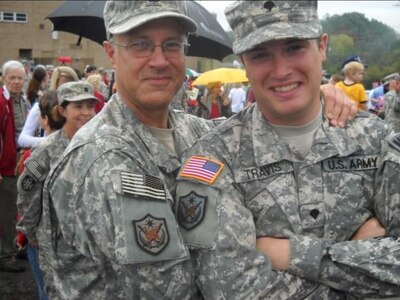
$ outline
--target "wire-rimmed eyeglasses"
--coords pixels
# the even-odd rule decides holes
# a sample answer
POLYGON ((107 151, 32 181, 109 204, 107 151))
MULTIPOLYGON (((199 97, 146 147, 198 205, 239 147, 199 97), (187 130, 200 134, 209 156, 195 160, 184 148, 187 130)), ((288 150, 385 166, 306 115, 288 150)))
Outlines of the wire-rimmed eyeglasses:
POLYGON ((173 58, 173 57, 177 57, 182 55, 186 55, 189 46, 189 43, 181 41, 174 40, 170 40, 166 41, 161 44, 156 44, 149 40, 136 40, 129 44, 121 44, 113 42, 110 43, 116 46, 125 48, 131 55, 137 58, 143 58, 148 57, 152 55, 156 47, 161 47, 165 56, 173 58))

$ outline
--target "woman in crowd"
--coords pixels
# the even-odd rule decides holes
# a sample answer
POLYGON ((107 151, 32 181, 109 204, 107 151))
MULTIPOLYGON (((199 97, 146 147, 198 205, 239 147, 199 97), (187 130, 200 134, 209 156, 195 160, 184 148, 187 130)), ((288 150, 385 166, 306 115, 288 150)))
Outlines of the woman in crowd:
POLYGON ((36 237, 37 228, 40 222, 42 209, 41 196, 42 187, 50 169, 64 151, 74 134, 95 115, 94 107, 98 100, 93 94, 93 88, 88 83, 80 82, 71 82, 61 85, 57 92, 51 91, 44 95, 40 101, 40 109, 41 123, 43 127, 49 135, 34 148, 25 163, 25 167, 18 181, 18 201, 17 199, 18 211, 22 215, 17 225, 17 229, 27 236, 28 242, 27 251, 30 264, 39 288, 40 299, 47 299, 44 291, 43 276, 38 264, 38 249, 39 243, 36 237))

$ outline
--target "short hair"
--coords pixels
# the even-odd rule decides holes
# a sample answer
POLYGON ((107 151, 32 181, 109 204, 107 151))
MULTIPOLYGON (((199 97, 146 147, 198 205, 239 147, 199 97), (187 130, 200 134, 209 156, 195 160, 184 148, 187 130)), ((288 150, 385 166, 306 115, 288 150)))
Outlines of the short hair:
POLYGON ((21 69, 25 70, 23 65, 18 61, 14 60, 9 60, 3 64, 2 69, 3 76, 6 76, 9 70, 12 69, 21 69))
POLYGON ((347 76, 352 76, 357 73, 357 72, 362 71, 365 69, 363 64, 359 62, 353 61, 345 65, 343 69, 343 73, 347 76))

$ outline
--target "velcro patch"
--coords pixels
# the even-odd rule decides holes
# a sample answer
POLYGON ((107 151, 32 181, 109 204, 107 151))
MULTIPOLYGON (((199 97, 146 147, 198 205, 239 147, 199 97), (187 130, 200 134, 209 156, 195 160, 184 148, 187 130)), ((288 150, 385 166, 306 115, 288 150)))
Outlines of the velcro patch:
POLYGON ((194 228, 201 223, 204 219, 207 201, 207 196, 202 196, 193 191, 192 191, 186 195, 179 198, 177 217, 179 223, 184 229, 190 230, 194 228))
POLYGON ((400 151, 400 133, 399 133, 397 134, 396 134, 389 138, 388 142, 390 146, 397 150, 398 151, 400 151))
POLYGON ((21 187, 23 191, 31 191, 35 186, 37 182, 33 177, 29 175, 25 175, 23 179, 21 181, 21 187))
POLYGON ((26 162, 25 167, 37 180, 40 180, 45 174, 46 173, 45 168, 40 165, 37 161, 33 159, 30 159, 26 162))
POLYGON ((163 251, 167 246, 169 242, 169 234, 165 218, 158 218, 154 217, 150 214, 147 214, 145 217, 139 220, 133 220, 132 222, 134 229, 136 241, 141 249, 148 253, 152 255, 157 255, 163 251))
POLYGON ((220 174, 224 166, 224 164, 216 160, 212 160, 205 157, 199 156, 192 156, 186 163, 183 169, 181 170, 180 175, 181 177, 192 178, 211 184, 213 184, 220 174))
POLYGON ((153 200, 166 200, 166 195, 164 187, 162 180, 154 176, 145 174, 140 174, 123 171, 121 173, 121 179, 122 189, 123 193, 128 194, 134 195, 142 197, 153 200))
POLYGON ((376 169, 378 168, 378 162, 379 156, 350 156, 352 157, 336 158, 331 158, 323 161, 323 166, 325 171, 329 172, 346 171, 360 171, 376 169))

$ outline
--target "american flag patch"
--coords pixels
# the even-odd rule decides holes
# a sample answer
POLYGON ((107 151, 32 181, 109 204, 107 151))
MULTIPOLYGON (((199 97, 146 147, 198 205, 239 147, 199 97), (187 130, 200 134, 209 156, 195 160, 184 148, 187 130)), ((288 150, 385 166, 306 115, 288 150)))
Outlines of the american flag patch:
POLYGON ((182 170, 180 174, 181 177, 194 178, 212 185, 217 178, 222 170, 224 166, 221 162, 203 157, 199 156, 192 156, 187 162, 182 170))
POLYGON ((31 172, 34 177, 38 180, 40 180, 43 175, 45 175, 45 170, 37 161, 33 159, 29 159, 25 164, 25 168, 31 172))
POLYGON ((122 189, 123 193, 130 194, 143 197, 148 198, 155 200, 166 200, 166 196, 162 180, 154 176, 149 175, 145 174, 140 174, 122 171, 121 176, 122 189))

